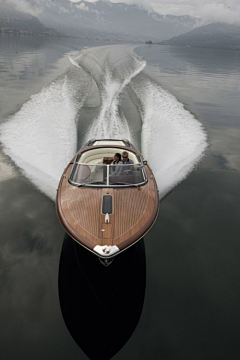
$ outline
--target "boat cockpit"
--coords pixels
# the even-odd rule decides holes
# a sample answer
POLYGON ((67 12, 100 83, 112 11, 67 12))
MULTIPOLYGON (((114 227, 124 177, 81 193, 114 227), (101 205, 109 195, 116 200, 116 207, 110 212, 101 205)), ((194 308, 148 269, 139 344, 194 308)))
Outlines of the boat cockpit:
MULTIPOLYGON (((129 159, 132 159, 131 164, 112 164, 115 154, 118 153, 122 154, 126 149, 122 148, 108 147, 107 148, 108 143, 101 142, 101 145, 106 145, 106 147, 94 148, 87 150, 80 154, 76 155, 68 181, 72 185, 80 187, 82 186, 93 187, 130 187, 141 186, 147 183, 147 177, 143 162, 139 154, 132 152, 127 149, 129 159)), ((98 145, 95 141, 94 145, 98 145)))

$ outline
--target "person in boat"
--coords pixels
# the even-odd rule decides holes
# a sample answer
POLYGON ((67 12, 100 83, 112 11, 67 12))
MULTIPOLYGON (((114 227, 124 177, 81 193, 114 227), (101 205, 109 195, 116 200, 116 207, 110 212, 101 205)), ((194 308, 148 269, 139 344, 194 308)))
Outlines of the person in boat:
POLYGON ((131 165, 134 164, 133 160, 129 159, 127 150, 122 153, 123 163, 125 166, 123 168, 122 174, 131 174, 134 167, 131 165))
POLYGON ((116 153, 114 156, 114 159, 112 163, 110 164, 112 165, 111 168, 111 174, 109 175, 110 177, 113 176, 117 176, 121 175, 123 167, 122 166, 118 166, 118 165, 122 165, 123 163, 121 159, 121 155, 120 153, 116 153))

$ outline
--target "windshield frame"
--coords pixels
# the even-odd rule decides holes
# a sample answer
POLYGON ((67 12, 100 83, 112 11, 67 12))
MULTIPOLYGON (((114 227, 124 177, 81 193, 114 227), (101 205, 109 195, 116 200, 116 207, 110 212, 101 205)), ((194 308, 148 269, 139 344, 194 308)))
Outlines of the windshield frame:
MULTIPOLYGON (((80 156, 76 156, 73 165, 72 163, 72 168, 70 174, 68 178, 68 181, 71 185, 79 187, 98 188, 125 188, 138 187, 143 186, 147 184, 148 180, 147 174, 143 162, 139 163, 132 164, 130 165, 134 166, 138 165, 142 172, 143 181, 139 183, 120 184, 111 184, 110 181, 110 168, 114 165, 110 164, 90 164, 82 163, 78 162, 80 156), (76 182, 73 181, 73 177, 75 173, 77 170, 76 168, 80 166, 84 166, 89 167, 94 166, 105 167, 107 171, 106 178, 106 183, 101 183, 97 184, 96 182, 91 184, 90 182, 88 183, 83 183, 85 182, 80 183, 76 182)), ((127 165, 121 164, 117 166, 119 166, 123 167, 127 165)))

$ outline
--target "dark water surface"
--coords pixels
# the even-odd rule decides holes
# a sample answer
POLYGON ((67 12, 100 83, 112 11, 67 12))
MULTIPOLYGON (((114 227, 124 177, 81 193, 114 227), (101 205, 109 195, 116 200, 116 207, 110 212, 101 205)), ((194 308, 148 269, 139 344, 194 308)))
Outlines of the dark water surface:
MULTIPOLYGON (((146 255, 146 285, 145 298, 140 319, 137 325, 145 283, 131 278, 140 297, 130 296, 130 302, 135 300, 137 312, 129 311, 125 329, 117 316, 114 323, 107 309, 96 316, 96 325, 89 313, 89 321, 95 331, 101 320, 107 335, 107 322, 115 329, 120 344, 124 345, 126 332, 130 334, 137 326, 131 337, 112 359, 160 359, 167 360, 178 359, 201 360, 240 359, 240 334, 239 292, 240 270, 239 260, 240 250, 240 204, 239 170, 240 136, 240 56, 238 52, 144 45, 134 50, 147 63, 143 73, 136 77, 134 87, 147 76, 175 96, 204 126, 207 133, 209 146, 205 156, 185 180, 175 187, 161 200, 159 216, 154 226, 145 238, 141 254, 143 264, 146 255)), ((80 321, 77 330, 74 305, 71 309, 71 296, 79 296, 79 307, 86 306, 86 311, 92 312, 86 305, 92 290, 88 294, 85 286, 81 295, 81 281, 87 282, 80 277, 68 282, 67 276, 74 268, 74 260, 81 258, 81 254, 72 260, 71 245, 66 247, 70 253, 62 252, 64 232, 57 219, 54 202, 44 193, 39 191, 36 184, 28 174, 28 169, 15 154, 14 161, 3 152, 1 147, 0 160, 0 233, 1 291, 0 295, 1 331, 0 358, 5 360, 26 359, 88 359, 76 342, 87 327, 80 321), (73 322, 75 329, 72 338, 65 324, 61 311, 58 290, 58 281, 61 286, 61 307, 65 299, 64 318, 73 322), (61 251, 61 272, 58 280, 61 251), (25 169, 25 176, 19 169, 25 169)), ((17 112, 33 93, 37 93, 66 71, 68 64, 67 52, 77 53, 86 45, 74 39, 58 41, 40 38, 12 36, 0 36, 0 71, 1 75, 0 92, 0 120, 2 124, 8 122, 8 117, 17 112)), ((80 125, 83 113, 90 122, 82 125, 85 133, 99 108, 99 100, 93 90, 89 90, 95 102, 84 106, 78 120, 80 125)), ((137 114, 139 110, 122 104, 122 113, 134 115, 135 141, 140 147, 143 143, 139 139, 141 121, 137 114)), ((115 275, 118 280, 123 265, 125 277, 129 266, 134 277, 137 272, 127 257, 115 275)), ((101 343, 93 330, 91 342, 86 342, 86 346, 98 347, 102 355, 101 343)), ((128 86, 122 96, 126 98, 129 93, 133 104, 135 97, 128 86)), ((107 338, 103 346, 111 348, 114 337, 107 338)), ((126 280, 126 287, 121 283, 121 295, 130 291, 126 280)), ((145 280, 144 265, 139 270, 140 278, 145 280)), ((78 129, 78 143, 84 139, 83 133, 78 129)), ((94 289, 92 274, 88 272, 89 282, 94 289)), ((97 296, 106 302, 106 292, 97 296)), ((82 262, 85 274, 89 264, 82 262)), ((41 158, 33 146, 37 161, 41 158)), ((160 156, 155 145, 154 156, 160 156)), ((92 331, 89 323, 86 331, 92 331)))

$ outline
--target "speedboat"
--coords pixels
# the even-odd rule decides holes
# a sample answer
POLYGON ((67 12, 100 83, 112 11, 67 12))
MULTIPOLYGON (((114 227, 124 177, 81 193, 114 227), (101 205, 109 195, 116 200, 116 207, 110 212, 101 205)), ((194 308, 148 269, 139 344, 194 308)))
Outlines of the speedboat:
POLYGON ((59 219, 66 232, 78 243, 96 255, 103 264, 107 266, 113 261, 114 257, 120 254, 141 239, 149 231, 157 217, 159 205, 159 199, 157 185, 153 174, 147 162, 138 150, 127 140, 119 140, 109 139, 97 140, 91 140, 75 154, 75 157, 69 162, 61 177, 57 191, 56 206, 59 219), (127 162, 120 161, 116 164, 112 164, 116 153, 127 156, 127 162))

